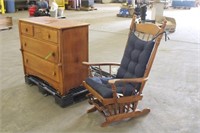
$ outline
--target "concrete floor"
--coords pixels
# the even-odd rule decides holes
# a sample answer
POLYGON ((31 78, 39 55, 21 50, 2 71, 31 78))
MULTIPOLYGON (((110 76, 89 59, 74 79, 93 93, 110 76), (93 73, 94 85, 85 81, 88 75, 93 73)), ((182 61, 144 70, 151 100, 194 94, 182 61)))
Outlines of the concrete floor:
MULTIPOLYGON (((199 17, 200 8, 194 8, 190 10, 179 10, 169 9, 164 11, 164 15, 174 17, 177 22, 176 33, 169 34, 170 40, 166 42, 162 40, 158 53, 151 71, 149 80, 146 85, 144 91, 144 97, 138 106, 141 108, 150 107, 151 111, 148 115, 121 122, 114 123, 104 128, 99 126, 105 119, 97 112, 87 114, 86 111, 90 106, 86 100, 72 105, 65 108, 60 108, 54 101, 54 99, 51 95, 46 97, 39 93, 37 86, 30 86, 25 84, 23 71, 18 30, 17 24, 19 18, 28 17, 28 11, 20 11, 16 13, 10 13, 5 16, 12 16, 14 24, 11 30, 0 31, 0 71, 1 86, 0 91, 0 132, 3 133, 94 133, 100 132, 139 133, 200 133, 200 42, 200 22, 199 17)), ((120 4, 95 4, 98 10, 92 11, 65 11, 65 16, 69 19, 90 23, 89 38, 89 51, 90 61, 115 61, 120 62, 126 42, 131 18, 122 18, 116 17, 120 4)), ((147 17, 151 14, 149 9, 147 17)))

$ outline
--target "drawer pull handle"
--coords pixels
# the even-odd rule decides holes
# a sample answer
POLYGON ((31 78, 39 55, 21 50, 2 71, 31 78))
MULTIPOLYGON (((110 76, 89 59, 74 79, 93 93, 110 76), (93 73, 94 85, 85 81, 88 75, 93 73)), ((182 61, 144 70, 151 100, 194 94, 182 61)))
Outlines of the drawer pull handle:
POLYGON ((56 74, 56 72, 53 72, 52 75, 55 76, 56 74))
POLYGON ((28 63, 28 59, 25 59, 25 62, 28 63))
POLYGON ((48 39, 52 38, 51 37, 49 33, 48 35, 48 39))
POLYGON ((53 51, 52 56, 55 57, 55 53, 53 51))
POLYGON ((24 44, 25 48, 27 45, 25 42, 24 44))
POLYGON ((28 32, 28 28, 26 28, 25 31, 28 32))
POLYGON ((55 53, 53 52, 49 52, 47 56, 46 55, 44 59, 47 60, 50 56, 55 57, 55 53))

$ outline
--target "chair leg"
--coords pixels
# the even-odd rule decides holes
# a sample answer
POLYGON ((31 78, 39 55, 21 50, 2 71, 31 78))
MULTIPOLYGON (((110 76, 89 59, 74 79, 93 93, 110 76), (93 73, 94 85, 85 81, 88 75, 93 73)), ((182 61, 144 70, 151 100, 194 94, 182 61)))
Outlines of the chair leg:
POLYGON ((129 118, 132 118, 144 115, 149 113, 150 111, 151 110, 147 108, 142 110, 137 110, 133 112, 129 113, 118 114, 116 115, 106 117, 106 121, 101 124, 101 127, 104 127, 109 125, 110 123, 118 121, 129 118))
POLYGON ((97 109, 94 105, 91 109, 87 110, 87 113, 95 112, 97 109))
POLYGON ((109 125, 109 124, 113 122, 110 121, 106 121, 102 123, 101 126, 101 127, 105 127, 109 125))
POLYGON ((143 109, 143 110, 139 112, 141 113, 137 115, 139 116, 144 115, 149 113, 150 111, 150 109, 146 108, 147 109, 143 109))

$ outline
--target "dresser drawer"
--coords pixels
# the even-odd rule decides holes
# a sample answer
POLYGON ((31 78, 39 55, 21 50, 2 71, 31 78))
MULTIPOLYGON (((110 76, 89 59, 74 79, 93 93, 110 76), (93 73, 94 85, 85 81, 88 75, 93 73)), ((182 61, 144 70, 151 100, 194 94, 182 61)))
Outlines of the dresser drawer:
POLYGON ((58 47, 54 45, 50 44, 30 38, 25 36, 21 36, 22 49, 25 51, 29 51, 28 52, 38 56, 45 60, 46 60, 50 61, 54 63, 58 63, 58 47))
POLYGON ((22 22, 20 23, 21 25, 21 33, 26 35, 30 35, 33 36, 33 25, 28 23, 24 23, 22 22))
POLYGON ((44 40, 56 43, 58 43, 58 31, 54 29, 47 28, 39 26, 36 26, 35 24, 34 29, 34 36, 35 38, 44 40))
POLYGON ((42 59, 38 57, 33 55, 26 52, 23 52, 24 58, 24 63, 25 67, 26 67, 35 71, 55 81, 59 82, 59 78, 58 67, 57 65, 50 62, 42 59))

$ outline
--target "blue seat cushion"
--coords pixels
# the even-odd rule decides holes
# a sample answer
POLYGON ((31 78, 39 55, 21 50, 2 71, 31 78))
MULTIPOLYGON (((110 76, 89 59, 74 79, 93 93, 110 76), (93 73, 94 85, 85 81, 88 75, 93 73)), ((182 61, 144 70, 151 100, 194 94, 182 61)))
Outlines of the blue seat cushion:
MULTIPOLYGON (((110 78, 106 78, 94 77, 92 78, 88 78, 86 79, 86 83, 90 86, 103 97, 106 98, 112 98, 113 96, 111 85, 108 82, 108 80, 112 79, 110 78)), ((135 95, 137 92, 137 90, 134 84, 129 83, 125 84, 117 83, 119 84, 116 84, 117 89, 117 93, 123 94, 125 96, 135 95)))
POLYGON ((88 78, 86 79, 86 83, 90 86, 96 91, 103 97, 105 98, 109 98, 113 97, 112 91, 110 87, 108 86, 107 86, 109 78, 105 79, 98 77, 94 77, 92 78, 88 78))

